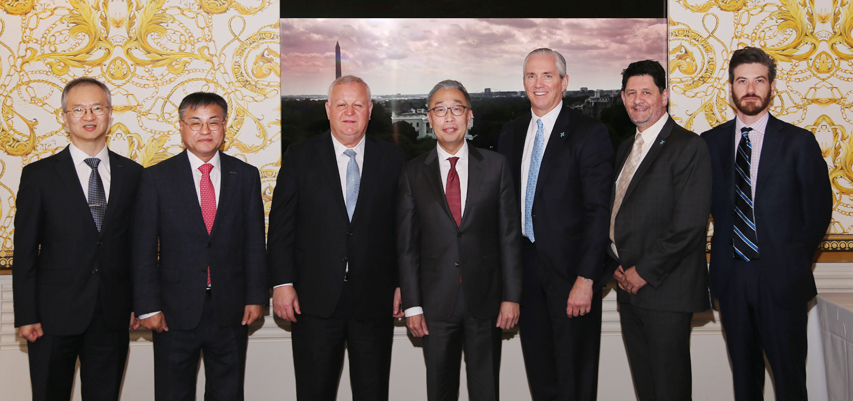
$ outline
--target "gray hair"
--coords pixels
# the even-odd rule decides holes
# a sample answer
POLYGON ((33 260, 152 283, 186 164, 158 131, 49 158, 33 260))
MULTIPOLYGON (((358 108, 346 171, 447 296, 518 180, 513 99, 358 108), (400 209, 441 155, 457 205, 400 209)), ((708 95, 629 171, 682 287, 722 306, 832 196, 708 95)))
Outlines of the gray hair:
POLYGON ((111 108, 111 94, 109 88, 102 82, 94 78, 88 77, 80 77, 73 80, 66 84, 61 95, 61 105, 63 112, 66 111, 66 101, 67 95, 70 91, 72 89, 77 86, 93 85, 98 87, 102 89, 106 96, 108 102, 107 106, 111 108))
POLYGON ((329 87, 327 97, 327 101, 331 100, 331 95, 333 90, 335 86, 340 85, 349 85, 355 83, 362 84, 366 89, 368 96, 368 100, 371 100, 371 92, 369 86, 361 78, 351 75, 345 75, 340 77, 333 81, 329 87))
POLYGON ((465 88, 460 82, 453 80, 444 80, 435 85, 429 93, 426 105, 428 108, 434 95, 437 91, 444 89, 454 89, 458 90, 463 93, 469 109, 471 105, 469 92, 465 88))
POLYGON ((530 52, 525 58, 523 68, 523 74, 525 73, 526 67, 528 60, 531 56, 538 55, 550 55, 554 57, 557 71, 561 79, 565 78, 566 74, 566 62, 564 57, 558 52, 548 48, 540 48, 530 52))

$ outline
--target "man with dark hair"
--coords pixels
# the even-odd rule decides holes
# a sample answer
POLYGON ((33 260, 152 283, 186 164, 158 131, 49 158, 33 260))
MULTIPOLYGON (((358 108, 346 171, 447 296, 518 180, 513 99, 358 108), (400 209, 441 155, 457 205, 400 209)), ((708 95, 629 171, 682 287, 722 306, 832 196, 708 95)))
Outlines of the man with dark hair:
POLYGON ((759 48, 748 47, 734 52, 729 67, 730 91, 736 110, 736 118, 702 134, 710 152, 713 176, 712 212, 714 223, 714 234, 711 245, 710 280, 712 295, 719 300, 720 311, 733 371, 735 398, 739 400, 763 400, 766 356, 773 374, 776 400, 806 400, 807 304, 817 293, 811 268, 816 250, 827 230, 832 214, 832 195, 826 165, 817 141, 811 132, 776 119, 768 111, 775 86, 775 61, 759 48))
POLYGON ((523 269, 524 273, 520 330, 526 370, 533 400, 595 400, 597 391, 602 309, 601 289, 609 277, 605 277, 604 264, 608 242, 609 206, 612 183, 613 149, 608 131, 602 123, 571 110, 561 100, 568 83, 565 59, 557 52, 545 48, 532 51, 525 59, 523 78, 524 87, 531 104, 531 112, 503 126, 498 148, 510 164, 521 214, 523 269))
POLYGON ((437 84, 428 94, 429 122, 437 137, 437 148, 408 162, 401 173, 397 224, 401 289, 407 324, 414 337, 423 337, 423 349, 427 370, 428 400, 454 400, 458 398, 460 364, 464 347, 468 381, 468 393, 471 400, 498 400, 502 329, 513 328, 518 320, 522 285, 519 217, 509 165, 501 154, 468 146, 465 136, 473 121, 469 93, 458 81, 446 80, 437 84))
POLYGON ((154 331, 155 399, 160 400, 195 400, 197 368, 202 351, 206 378, 205 399, 242 400, 249 325, 263 314, 262 306, 268 302, 266 259, 264 243, 264 216, 259 173, 256 168, 219 151, 224 140, 227 118, 225 100, 217 94, 198 92, 184 98, 179 108, 182 141, 187 148, 184 152, 144 170, 139 188, 134 223, 133 250, 134 308, 139 315, 143 326, 154 331))
POLYGON ((348 353, 353 400, 388 400, 393 332, 393 317, 402 317, 396 258, 395 212, 399 174, 406 157, 402 149, 366 134, 373 106, 368 85, 358 77, 347 75, 339 78, 330 85, 326 109, 330 124, 330 130, 289 147, 282 158, 269 219, 269 268, 273 294, 274 313, 291 323, 297 399, 307 401, 335 401, 346 349, 348 353))
POLYGON ((19 336, 27 340, 33 400, 67 400, 71 398, 76 361, 80 359, 81 391, 84 400, 118 400, 128 349, 128 328, 136 329, 139 324, 131 309, 130 280, 130 236, 128 230, 142 166, 109 150, 105 139, 111 122, 111 99, 108 87, 93 78, 76 78, 68 83, 62 93, 62 119, 69 133, 70 146, 55 155, 28 165, 23 168, 16 204, 13 271, 14 316, 19 336))
POLYGON ((657 61, 645 60, 632 63, 623 72, 621 96, 628 115, 637 128, 635 136, 623 142, 617 151, 616 167, 610 229, 609 266, 619 284, 617 295, 622 332, 638 399, 642 401, 663 400, 692 400, 692 389, 690 346, 691 321, 693 313, 707 310, 710 306, 707 271, 704 246, 711 199, 711 168, 707 147, 700 137, 678 125, 667 113, 669 91, 666 87, 666 72, 657 61))

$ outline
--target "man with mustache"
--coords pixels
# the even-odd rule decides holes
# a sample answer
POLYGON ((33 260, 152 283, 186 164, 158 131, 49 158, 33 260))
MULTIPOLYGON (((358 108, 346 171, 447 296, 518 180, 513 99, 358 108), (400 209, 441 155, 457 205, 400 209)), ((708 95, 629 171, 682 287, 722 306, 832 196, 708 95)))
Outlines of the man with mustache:
POLYGON ((637 128, 636 136, 621 143, 616 158, 617 177, 614 184, 609 251, 609 264, 619 285, 617 296, 622 331, 637 395, 640 401, 663 400, 691 400, 692 392, 690 346, 692 313, 706 311, 710 306, 705 248, 706 230, 711 200, 711 173, 708 149, 700 137, 678 125, 667 113, 669 91, 666 87, 666 71, 657 61, 645 60, 632 63, 622 73, 622 99, 629 116, 637 128))
POLYGON ((749 47, 734 51, 729 67, 729 88, 736 110, 736 118, 702 134, 710 151, 713 177, 712 214, 714 221, 714 234, 711 245, 710 280, 712 295, 718 299, 732 367, 736 400, 763 400, 765 355, 773 372, 776 400, 806 400, 807 304, 817 293, 811 268, 816 249, 826 232, 831 218, 832 196, 825 162, 819 146, 812 133, 774 118, 768 111, 775 84, 776 65, 774 60, 761 49, 749 47))

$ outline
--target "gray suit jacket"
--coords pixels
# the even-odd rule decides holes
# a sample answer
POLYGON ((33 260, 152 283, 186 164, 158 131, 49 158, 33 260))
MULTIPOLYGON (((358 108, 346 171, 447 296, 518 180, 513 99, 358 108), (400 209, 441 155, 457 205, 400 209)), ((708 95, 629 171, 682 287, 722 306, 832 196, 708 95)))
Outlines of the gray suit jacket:
POLYGON ((486 150, 477 149, 469 145, 469 169, 467 198, 460 227, 457 227, 447 204, 435 149, 410 161, 405 165, 400 177, 397 220, 400 279, 403 307, 423 306, 425 316, 433 320, 445 320, 451 316, 457 298, 460 276, 469 312, 481 319, 497 316, 503 301, 520 302, 522 283, 520 220, 509 164, 502 155, 486 150))
MULTIPOLYGON (((697 135, 677 125, 670 117, 632 178, 616 219, 614 235, 619 257, 617 261, 608 246, 610 272, 621 264, 625 270, 635 265, 638 274, 649 283, 634 295, 618 289, 618 301, 649 309, 682 312, 700 312, 709 309, 708 276, 705 252, 706 232, 711 202, 711 169, 709 152, 703 140, 697 135)), ((620 144, 616 159, 615 182, 633 147, 633 137, 620 144)))

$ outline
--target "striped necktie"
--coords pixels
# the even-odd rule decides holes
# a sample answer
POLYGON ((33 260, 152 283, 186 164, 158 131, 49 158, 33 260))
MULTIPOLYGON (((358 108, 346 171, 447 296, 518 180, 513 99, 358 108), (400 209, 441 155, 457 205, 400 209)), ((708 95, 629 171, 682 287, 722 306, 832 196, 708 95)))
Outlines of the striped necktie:
POLYGON ((735 212, 733 250, 735 258, 740 258, 747 262, 760 258, 757 240, 754 212, 752 182, 750 173, 751 167, 752 144, 747 134, 753 129, 745 126, 741 131, 742 136, 739 142, 735 162, 735 175, 736 193, 734 205, 735 212))

